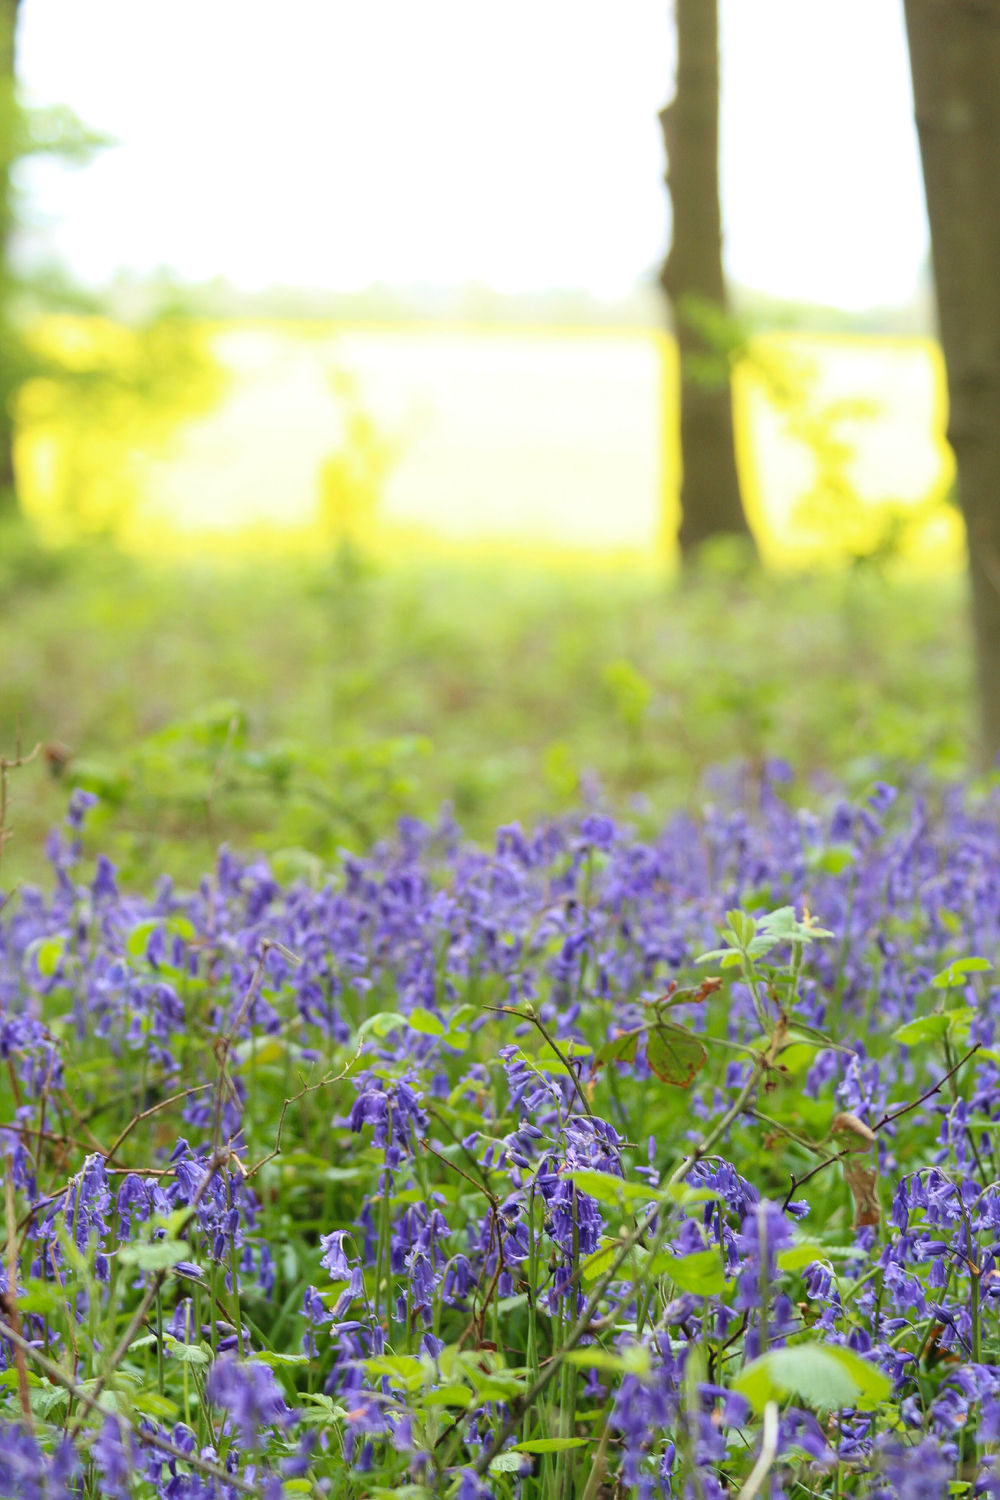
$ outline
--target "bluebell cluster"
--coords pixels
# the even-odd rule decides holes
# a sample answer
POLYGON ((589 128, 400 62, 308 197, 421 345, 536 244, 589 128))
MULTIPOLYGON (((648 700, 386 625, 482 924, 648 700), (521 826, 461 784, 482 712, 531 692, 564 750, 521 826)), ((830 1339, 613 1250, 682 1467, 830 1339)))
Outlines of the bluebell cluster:
POLYGON ((124 891, 107 859, 85 857, 87 796, 78 792, 49 847, 53 887, 10 891, 0 911, 0 1147, 5 1158, 0 1316, 0 1497, 375 1495, 517 1497, 866 1495, 889 1500, 956 1494, 1000 1496, 1000 1046, 1000 989, 990 968, 1000 949, 1000 805, 995 794, 942 787, 902 798, 880 783, 862 801, 796 809, 779 765, 646 840, 599 810, 532 831, 503 827, 492 851, 468 846, 449 817, 433 829, 405 820, 395 841, 340 860, 323 882, 280 885, 266 861, 223 852, 196 890, 124 891), (756 940, 740 960, 730 913, 744 913, 756 940), (765 942, 764 917, 789 914, 765 942))

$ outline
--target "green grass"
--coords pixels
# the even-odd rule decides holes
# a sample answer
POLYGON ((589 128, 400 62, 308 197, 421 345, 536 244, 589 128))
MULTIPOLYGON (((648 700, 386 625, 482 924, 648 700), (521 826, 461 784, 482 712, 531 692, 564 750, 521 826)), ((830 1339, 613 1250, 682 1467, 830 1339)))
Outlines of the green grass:
POLYGON ((44 759, 12 775, 2 885, 41 875, 43 832, 61 817, 70 787, 84 783, 103 794, 92 834, 133 879, 167 867, 182 878, 199 870, 220 840, 245 848, 305 850, 323 859, 339 846, 363 845, 386 831, 402 811, 432 817, 447 800, 468 833, 485 837, 508 818, 527 822, 578 802, 589 775, 598 777, 610 801, 645 819, 704 798, 708 768, 782 755, 804 776, 830 772, 846 787, 920 767, 945 776, 967 769, 973 740, 969 653, 961 580, 895 582, 866 571, 800 579, 712 577, 696 586, 601 572, 556 575, 514 566, 425 565, 370 572, 329 560, 220 571, 196 565, 161 571, 98 550, 0 569, 0 752, 10 754, 16 740, 66 745, 75 757, 60 777, 44 759))

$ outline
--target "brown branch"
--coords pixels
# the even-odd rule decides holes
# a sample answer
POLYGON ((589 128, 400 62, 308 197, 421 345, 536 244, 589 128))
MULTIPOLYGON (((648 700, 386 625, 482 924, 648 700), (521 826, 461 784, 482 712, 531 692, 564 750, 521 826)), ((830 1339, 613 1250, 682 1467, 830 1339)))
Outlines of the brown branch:
MULTIPOLYGON (((874 1134, 940 1092, 941 1088, 949 1081, 980 1048, 981 1044, 976 1043, 940 1080, 912 1101, 891 1112, 887 1112, 870 1128, 874 1134)), ((786 1210, 795 1193, 807 1182, 830 1165, 855 1151, 856 1147, 849 1146, 823 1160, 802 1177, 798 1178, 792 1175, 789 1189, 782 1203, 782 1209, 786 1210)))
POLYGON ((101 1150, 107 1161, 112 1160, 125 1140, 137 1126, 160 1111, 179 1101, 212 1087, 213 1083, 204 1083, 184 1090, 164 1099, 133 1117, 123 1129, 109 1148, 101 1150))

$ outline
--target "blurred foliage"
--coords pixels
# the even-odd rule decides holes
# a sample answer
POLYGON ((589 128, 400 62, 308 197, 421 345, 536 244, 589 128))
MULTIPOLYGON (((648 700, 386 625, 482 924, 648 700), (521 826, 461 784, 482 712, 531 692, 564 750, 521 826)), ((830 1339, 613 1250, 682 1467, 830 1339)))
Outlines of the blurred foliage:
POLYGON ((42 740, 49 750, 12 782, 5 878, 39 876, 45 830, 61 816, 70 787, 82 783, 101 794, 94 835, 133 880, 167 869, 192 877, 219 841, 322 861, 340 846, 359 848, 389 831, 402 812, 434 819, 447 801, 470 834, 486 837, 503 821, 537 819, 592 795, 599 781, 608 800, 651 830, 667 809, 698 803, 726 765, 752 778, 770 757, 784 757, 803 775, 862 788, 874 775, 953 776, 966 769, 971 720, 962 590, 959 581, 897 580, 868 569, 800 579, 706 571, 699 585, 665 589, 657 580, 614 574, 553 575, 521 568, 417 565, 346 575, 333 556, 298 565, 276 562, 251 569, 141 568, 97 544, 54 554, 53 572, 18 578, 0 613, 5 692, 0 703, 0 748, 42 740))
POLYGON ((385 432, 365 403, 358 379, 348 370, 332 369, 328 376, 329 386, 336 403, 342 427, 340 441, 322 465, 320 476, 320 521, 327 541, 339 550, 342 567, 348 571, 360 565, 374 540, 378 508, 386 482, 402 453, 401 441, 385 432))
POLYGON ((210 410, 222 398, 228 377, 210 350, 210 330, 187 316, 174 299, 168 299, 133 326, 96 316, 52 315, 35 322, 24 340, 34 374, 19 389, 16 404, 19 467, 32 469, 31 492, 39 498, 37 519, 47 540, 63 542, 102 535, 113 536, 141 498, 141 478, 135 459, 161 449, 186 420, 210 410))
POLYGON ((918 550, 920 533, 937 522, 941 508, 936 494, 919 504, 886 498, 876 501, 860 495, 852 475, 858 425, 876 421, 881 412, 878 401, 859 399, 824 400, 820 394, 821 372, 816 363, 772 341, 761 340, 750 319, 733 316, 709 300, 690 294, 681 300, 676 315, 698 333, 706 350, 684 356, 688 378, 708 387, 726 386, 738 368, 764 389, 770 404, 781 415, 786 432, 809 453, 813 466, 813 481, 798 502, 795 515, 796 528, 815 537, 819 554, 844 556, 854 564, 880 567, 893 564, 918 550))

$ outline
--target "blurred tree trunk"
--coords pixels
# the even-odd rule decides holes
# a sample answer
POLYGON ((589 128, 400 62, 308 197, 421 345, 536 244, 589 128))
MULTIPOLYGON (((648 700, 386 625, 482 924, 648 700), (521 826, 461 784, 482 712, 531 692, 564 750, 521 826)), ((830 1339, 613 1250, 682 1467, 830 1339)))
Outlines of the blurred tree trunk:
POLYGON ((6 369, 13 340, 9 314, 11 283, 9 258, 14 219, 11 171, 16 149, 16 80, 15 65, 16 31, 20 0, 0 0, 0 517, 16 509, 16 499, 13 460, 13 429, 10 408, 13 388, 6 369))
POLYGON ((704 319, 697 317, 699 307, 726 314, 719 190, 719 81, 717 0, 676 0, 677 74, 675 98, 660 115, 668 161, 666 177, 672 203, 673 239, 660 279, 672 305, 681 361, 680 420, 682 467, 680 545, 683 561, 691 561, 702 543, 721 535, 734 535, 753 543, 742 505, 735 459, 732 402, 727 370, 723 379, 707 382, 691 369, 700 357, 718 360, 719 352, 705 337, 704 319))
POLYGON ((949 401, 948 437, 956 458, 959 498, 968 534, 969 577, 981 716, 981 758, 991 763, 1000 751, 1000 0, 904 0, 914 98, 931 235, 940 334, 947 370, 949 401))

